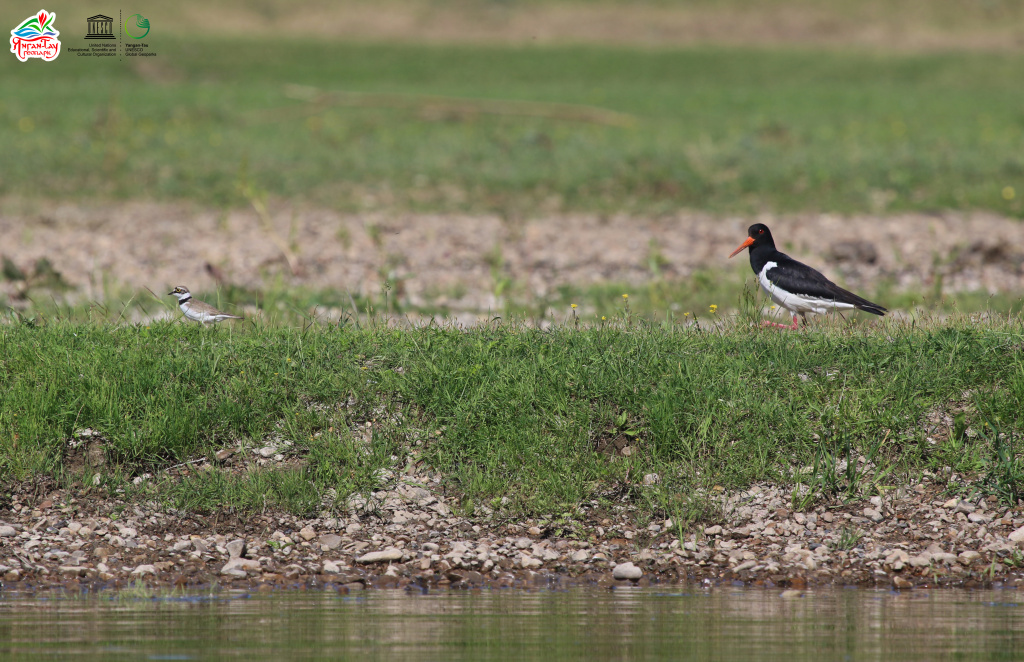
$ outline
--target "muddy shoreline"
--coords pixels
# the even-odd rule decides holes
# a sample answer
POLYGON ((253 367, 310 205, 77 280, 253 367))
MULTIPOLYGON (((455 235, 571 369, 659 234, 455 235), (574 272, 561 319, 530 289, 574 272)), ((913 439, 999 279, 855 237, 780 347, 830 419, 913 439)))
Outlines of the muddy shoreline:
POLYGON ((684 529, 662 519, 639 527, 626 503, 614 514, 583 511, 574 522, 506 521, 479 510, 472 518, 456 514, 436 479, 410 476, 366 497, 352 496, 345 515, 304 519, 285 514, 234 515, 181 513, 152 502, 134 503, 102 496, 92 489, 39 491, 37 487, 16 487, 0 513, 0 575, 3 591, 124 589, 141 584, 154 589, 207 589, 212 586, 253 590, 329 588, 345 592, 374 588, 419 590, 499 587, 640 586, 686 582, 727 583, 795 590, 822 585, 896 588, 1016 586, 1024 583, 1024 510, 999 506, 994 497, 948 498, 936 484, 919 484, 856 503, 818 505, 800 512, 791 510, 792 489, 762 485, 720 498, 721 517, 684 529))

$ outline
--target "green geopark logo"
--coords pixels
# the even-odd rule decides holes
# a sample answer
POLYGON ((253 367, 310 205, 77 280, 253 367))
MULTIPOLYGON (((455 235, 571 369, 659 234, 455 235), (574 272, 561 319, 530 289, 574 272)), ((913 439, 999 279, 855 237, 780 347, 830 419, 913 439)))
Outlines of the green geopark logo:
POLYGON ((140 14, 136 13, 128 17, 125 22, 124 27, 125 34, 133 39, 139 40, 145 37, 150 32, 150 25, 149 20, 145 18, 140 14))

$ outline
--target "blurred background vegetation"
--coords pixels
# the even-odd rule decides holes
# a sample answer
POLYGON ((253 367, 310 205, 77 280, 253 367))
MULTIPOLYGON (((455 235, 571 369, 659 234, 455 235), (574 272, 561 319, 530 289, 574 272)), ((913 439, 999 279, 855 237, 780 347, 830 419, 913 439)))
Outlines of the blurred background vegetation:
MULTIPOLYGON (((153 26, 147 41, 156 58, 82 58, 67 49, 87 46, 85 17, 102 9, 69 2, 52 2, 65 51, 54 63, 0 61, 0 206, 31 200, 182 200, 223 210, 248 207, 254 199, 295 201, 344 213, 381 211, 495 214, 514 223, 531 216, 581 212, 668 215, 685 208, 720 215, 809 212, 868 214, 985 210, 1012 217, 1024 216, 1024 4, 1009 0, 811 0, 585 1, 530 0, 374 2, 188 1, 139 7, 153 26)), ((13 0, 0 9, 5 26, 39 10, 35 3, 13 0)))
MULTIPOLYGON (((296 197, 345 210, 399 207, 448 211, 635 209, 644 212, 669 211, 680 206, 741 213, 769 210, 879 211, 984 208, 1019 217, 1024 210, 1024 15, 1020 2, 841 2, 832 0, 661 2, 232 2, 226 0, 150 8, 152 58, 105 59, 77 57, 66 48, 84 46, 86 9, 72 3, 54 4, 66 52, 53 64, 0 59, 0 196, 188 198, 215 205, 241 204, 237 183, 247 178, 274 196, 296 197)), ((10 2, 2 12, 7 25, 34 11, 32 3, 10 2)))

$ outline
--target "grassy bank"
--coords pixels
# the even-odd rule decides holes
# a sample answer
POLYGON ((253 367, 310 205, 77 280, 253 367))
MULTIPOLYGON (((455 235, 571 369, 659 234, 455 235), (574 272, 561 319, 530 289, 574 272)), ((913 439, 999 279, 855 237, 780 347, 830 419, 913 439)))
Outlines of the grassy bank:
POLYGON ((985 208, 1012 215, 1024 214, 1024 123, 1024 56, 970 53, 903 55, 775 49, 647 50, 590 46, 515 47, 380 45, 269 38, 190 39, 165 36, 159 40, 159 56, 144 63, 65 56, 47 66, 46 77, 11 58, 0 58, 0 195, 75 199, 101 197, 188 199, 224 206, 244 205, 266 193, 344 209, 385 208, 496 211, 511 219, 546 209, 659 212, 682 206, 737 213, 776 210, 880 211, 985 208))
POLYGON ((745 317, 694 326, 627 321, 619 317, 610 323, 575 328, 572 323, 545 331, 507 323, 464 331, 434 327, 402 331, 382 323, 285 329, 248 324, 214 330, 164 323, 143 327, 57 323, 42 326, 8 324, 0 328, 0 468, 6 482, 48 475, 70 484, 157 498, 190 510, 283 508, 302 513, 344 508, 346 496, 398 479, 409 463, 425 463, 439 472, 467 511, 485 507, 508 513, 559 516, 589 502, 609 504, 630 500, 646 515, 666 514, 685 519, 699 514, 707 489, 741 487, 764 479, 811 486, 794 499, 848 497, 876 493, 931 472, 950 480, 950 492, 965 489, 954 475, 980 477, 985 488, 1011 502, 1023 485, 1018 450, 1024 394, 1024 326, 1020 318, 982 321, 959 318, 940 323, 841 325, 826 322, 802 334, 753 330, 745 317), (243 458, 268 445, 283 457, 277 463, 197 470, 181 464, 244 446, 243 458), (869 476, 857 456, 877 466, 869 476), (132 479, 148 473, 154 476, 134 486, 132 479))
MULTIPOLYGON (((743 300, 757 287, 745 262, 732 271, 703 269, 685 281, 663 279, 652 265, 650 281, 641 284, 609 283, 580 287, 558 286, 542 296, 530 291, 528 284, 502 275, 497 268, 490 288, 498 305, 493 308, 469 308, 452 301, 461 292, 439 291, 414 303, 400 293, 402 283, 386 281, 380 292, 363 296, 333 289, 276 286, 256 289, 229 285, 213 292, 193 292, 199 298, 236 314, 255 318, 270 327, 344 323, 380 314, 406 320, 411 326, 434 319, 471 323, 492 318, 517 319, 536 325, 566 322, 574 318, 590 325, 622 315, 626 293, 632 317, 655 323, 673 319, 686 322, 708 313, 711 306, 724 315, 733 314, 745 305, 743 300)), ((27 297, 11 308, 11 302, 0 299, 0 312, 38 323, 59 319, 82 323, 145 323, 182 316, 172 298, 116 286, 104 291, 101 301, 89 301, 77 296, 68 297, 73 304, 59 298, 63 291, 39 287, 27 290, 27 297)), ((884 301, 889 310, 909 318, 966 313, 1016 315, 1024 311, 1024 298, 1012 293, 959 292, 955 293, 897 290, 889 279, 880 279, 874 288, 859 290, 871 300, 884 301)), ((789 318, 759 292, 759 305, 766 313, 787 322, 789 318)))

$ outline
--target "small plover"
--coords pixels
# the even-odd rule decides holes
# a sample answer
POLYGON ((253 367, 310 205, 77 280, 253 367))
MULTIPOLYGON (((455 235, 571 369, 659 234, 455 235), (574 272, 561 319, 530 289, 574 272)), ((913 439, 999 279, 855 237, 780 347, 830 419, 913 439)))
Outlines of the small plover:
POLYGON ((168 294, 176 297, 180 308, 186 318, 204 324, 213 324, 228 319, 242 319, 242 317, 229 314, 219 310, 207 303, 193 298, 187 287, 177 286, 168 294))

